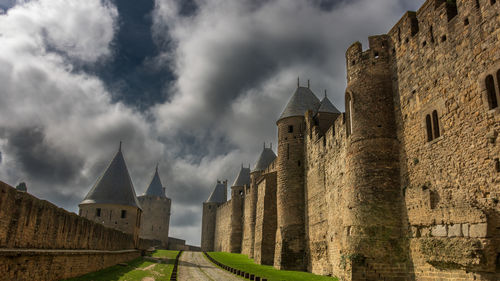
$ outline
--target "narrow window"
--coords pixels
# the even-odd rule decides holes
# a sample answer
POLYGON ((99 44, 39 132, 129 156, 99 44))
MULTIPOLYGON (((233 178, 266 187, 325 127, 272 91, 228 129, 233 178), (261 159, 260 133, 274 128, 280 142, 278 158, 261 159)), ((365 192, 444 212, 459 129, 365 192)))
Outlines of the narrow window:
POLYGON ((289 159, 289 144, 287 144, 287 159, 289 159))
POLYGON ((293 125, 289 125, 288 128, 288 133, 293 133, 293 125))
POLYGON ((496 2, 496 0, 490 0, 491 5, 494 5, 496 2))
POLYGON ((299 168, 301 165, 301 161, 299 159, 298 164, 299 168))
POLYGON ((428 115, 426 115, 426 121, 427 137, 427 141, 432 141, 433 137, 432 132, 432 126, 431 117, 428 113, 428 115))
POLYGON ((402 29, 398 28, 398 35, 397 33, 398 38, 398 42, 401 42, 401 30, 402 29))
POLYGON ((438 114, 436 110, 435 109, 432 113, 433 124, 434 134, 434 138, 438 138, 440 135, 439 125, 438 114))
POLYGON ((476 5, 476 8, 479 9, 480 9, 480 5, 479 0, 477 0, 475 1, 476 5))
POLYGON ((96 216, 99 217, 101 216, 101 208, 97 208, 96 211, 96 216))
POLYGON ((434 43, 435 42, 434 37, 433 30, 433 26, 431 26, 430 29, 429 34, 430 32, 430 39, 431 43, 434 43))
POLYGON ((346 113, 346 132, 347 136, 350 136, 352 132, 352 101, 351 96, 352 95, 348 94, 346 96, 346 108, 347 106, 346 113))
MULTIPOLYGON (((494 84, 494 80, 492 75, 488 75, 486 78, 485 82, 486 86, 487 94, 488 99, 489 109, 493 109, 498 107, 498 103, 494 84)), ((500 70, 498 74, 497 72, 497 77, 499 77, 500 75, 500 70)))
POLYGON ((126 218, 126 210, 122 210, 121 213, 121 218, 126 218))

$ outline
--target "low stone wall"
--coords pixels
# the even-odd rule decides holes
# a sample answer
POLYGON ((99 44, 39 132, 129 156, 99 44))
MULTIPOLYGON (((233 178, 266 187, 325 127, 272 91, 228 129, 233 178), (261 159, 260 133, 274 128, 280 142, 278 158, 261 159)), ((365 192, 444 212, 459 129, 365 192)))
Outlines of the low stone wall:
POLYGON ((73 277, 81 275, 134 259, 140 256, 140 252, 134 242, 133 236, 114 229, 108 228, 60 208, 51 203, 37 198, 27 193, 18 191, 12 187, 0 181, 0 273, 0 280, 55 280, 73 277))
POLYGON ((141 256, 140 251, 136 250, 111 251, 95 250, 52 250, 8 249, 0 249, 0 272, 4 273, 0 276, 0 280, 33 281, 58 280, 80 276, 85 274, 103 269, 123 262, 127 262, 141 256))

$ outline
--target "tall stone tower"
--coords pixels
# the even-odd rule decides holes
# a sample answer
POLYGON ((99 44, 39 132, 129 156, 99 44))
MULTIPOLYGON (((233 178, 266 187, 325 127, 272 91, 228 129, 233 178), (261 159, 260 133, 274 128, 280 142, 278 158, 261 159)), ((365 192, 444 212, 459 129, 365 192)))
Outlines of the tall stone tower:
POLYGON ((304 196, 304 158, 305 112, 309 110, 317 111, 320 105, 320 101, 309 88, 298 86, 295 92, 288 103, 277 122, 278 130, 277 187, 277 214, 278 220, 277 224, 276 243, 274 259, 274 267, 286 270, 305 270, 307 265, 305 249, 305 238, 304 209, 305 205, 304 196))
MULTIPOLYGON (((389 44, 389 36, 384 35, 369 37, 369 50, 363 52, 361 44, 357 42, 348 49, 346 54, 347 64, 346 115, 347 149, 346 154, 346 187, 342 189, 342 195, 345 200, 342 216, 345 232, 342 241, 345 241, 344 250, 345 255, 355 254, 361 257, 359 260, 375 261, 379 263, 395 264, 404 259, 404 247, 400 246, 402 234, 402 205, 403 200, 399 180, 399 145, 396 133, 396 125, 394 111, 389 44)), ((358 264, 352 264, 353 275, 357 274, 356 266, 363 267, 358 264)))
POLYGON ((114 228, 127 233, 133 234, 137 245, 139 235, 140 221, 142 211, 135 192, 121 149, 121 142, 119 149, 113 158, 111 162, 84 199, 79 205, 79 214, 84 217, 93 221, 101 223, 108 227, 114 228))
POLYGON ((258 180, 262 173, 274 160, 276 156, 272 149, 272 144, 268 149, 264 143, 263 151, 261 153, 253 169, 250 173, 250 188, 245 193, 245 217, 244 215, 242 250, 242 254, 246 255, 250 258, 254 258, 256 214, 256 210, 258 190, 258 180))
POLYGON ((213 251, 214 249, 215 232, 216 220, 216 211, 218 206, 223 203, 227 202, 227 180, 223 181, 217 180, 217 184, 207 200, 203 203, 202 226, 201 245, 202 251, 213 251))
POLYGON ((140 202, 143 211, 141 219, 142 223, 140 231, 140 237, 145 239, 160 240, 163 247, 167 247, 168 241, 169 224, 170 220, 171 199, 167 197, 166 198, 165 189, 162 185, 159 175, 157 166, 151 181, 146 191, 143 195, 138 197, 138 201, 140 202))
POLYGON ((250 167, 246 168, 242 166, 231 188, 231 206, 232 210, 231 215, 231 221, 230 252, 235 253, 240 253, 242 244, 243 222, 243 210, 245 194, 245 190, 250 184, 250 167))

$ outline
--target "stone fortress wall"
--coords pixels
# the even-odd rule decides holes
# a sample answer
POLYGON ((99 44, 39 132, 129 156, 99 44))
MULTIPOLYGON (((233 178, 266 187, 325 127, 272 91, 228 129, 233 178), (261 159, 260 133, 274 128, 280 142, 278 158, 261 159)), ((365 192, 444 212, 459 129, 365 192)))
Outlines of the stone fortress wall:
MULTIPOLYGON (((500 147, 497 140, 500 129, 500 109, 497 105, 500 100, 500 1, 484 0, 459 0, 455 1, 429 0, 416 12, 409 12, 385 35, 370 37, 368 49, 363 51, 361 43, 355 43, 346 51, 347 81, 345 114, 321 116, 308 111, 303 118, 295 117, 279 120, 278 127, 278 157, 266 171, 253 178, 243 201, 242 238, 241 252, 254 258, 256 262, 286 269, 304 269, 317 274, 338 276, 345 280, 500 280, 500 147), (300 130, 289 134, 285 129, 291 124, 300 130)), ((215 209, 215 227, 231 236, 232 199, 215 209)), ((229 246, 211 248, 202 246, 203 250, 231 251, 229 246)), ((218 235, 214 240, 215 245, 232 239, 218 235)))
POLYGON ((131 260, 142 255, 133 235, 109 228, 64 210, 46 201, 38 199, 27 193, 18 191, 14 188, 0 181, 0 272, 4 273, 0 278, 0 280, 58 280, 77 276, 102 269, 123 262, 131 260))

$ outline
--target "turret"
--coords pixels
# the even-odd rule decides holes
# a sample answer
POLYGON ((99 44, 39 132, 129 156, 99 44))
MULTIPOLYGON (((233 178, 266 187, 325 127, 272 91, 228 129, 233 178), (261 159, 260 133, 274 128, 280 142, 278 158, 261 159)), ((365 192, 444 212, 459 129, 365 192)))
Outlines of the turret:
POLYGON ((274 266, 279 269, 290 270, 305 270, 307 264, 305 250, 305 243, 304 180, 304 148, 305 120, 304 115, 307 110, 317 111, 320 105, 320 101, 318 99, 309 88, 298 86, 277 122, 278 130, 277 187, 277 218, 278 216, 276 239, 276 245, 274 259, 274 266))
POLYGON ((264 142, 263 149, 250 174, 250 187, 245 190, 244 222, 243 229, 242 254, 246 255, 250 258, 254 258, 256 211, 258 188, 257 182, 262 173, 274 160, 276 156, 272 149, 272 143, 268 148, 264 142))
POLYGON ((232 210, 231 215, 231 221, 230 252, 235 253, 240 253, 241 251, 243 230, 243 211, 245 194, 245 190, 250 184, 250 168, 243 167, 243 164, 231 188, 231 206, 232 210))
POLYGON ((214 249, 216 214, 217 207, 227 201, 227 180, 223 181, 217 180, 217 184, 207 200, 203 204, 202 226, 201 245, 202 251, 213 251, 214 249))
POLYGON ((98 179, 84 199, 79 205, 80 211, 80 215, 94 221, 104 224, 105 226, 117 229, 127 233, 133 234, 137 245, 138 240, 141 214, 142 210, 137 198, 121 149, 121 143, 118 151, 104 172, 98 179))
POLYGON ((349 48, 346 55, 348 82, 346 93, 346 128, 347 134, 346 181, 347 185, 342 191, 342 196, 345 200, 344 212, 342 218, 344 228, 342 241, 344 241, 342 252, 346 255, 356 255, 360 260, 373 261, 380 264, 384 263, 391 264, 401 260, 404 252, 398 242, 401 236, 401 205, 402 201, 399 182, 399 152, 396 131, 389 52, 389 36, 383 35, 369 38, 370 49, 363 52, 359 41, 349 48))
POLYGON ((145 239, 160 240, 165 248, 168 243, 168 238, 171 204, 171 199, 165 196, 165 189, 162 185, 158 171, 158 164, 146 191, 143 195, 139 196, 138 199, 143 209, 141 219, 142 225, 140 231, 140 237, 145 239))

